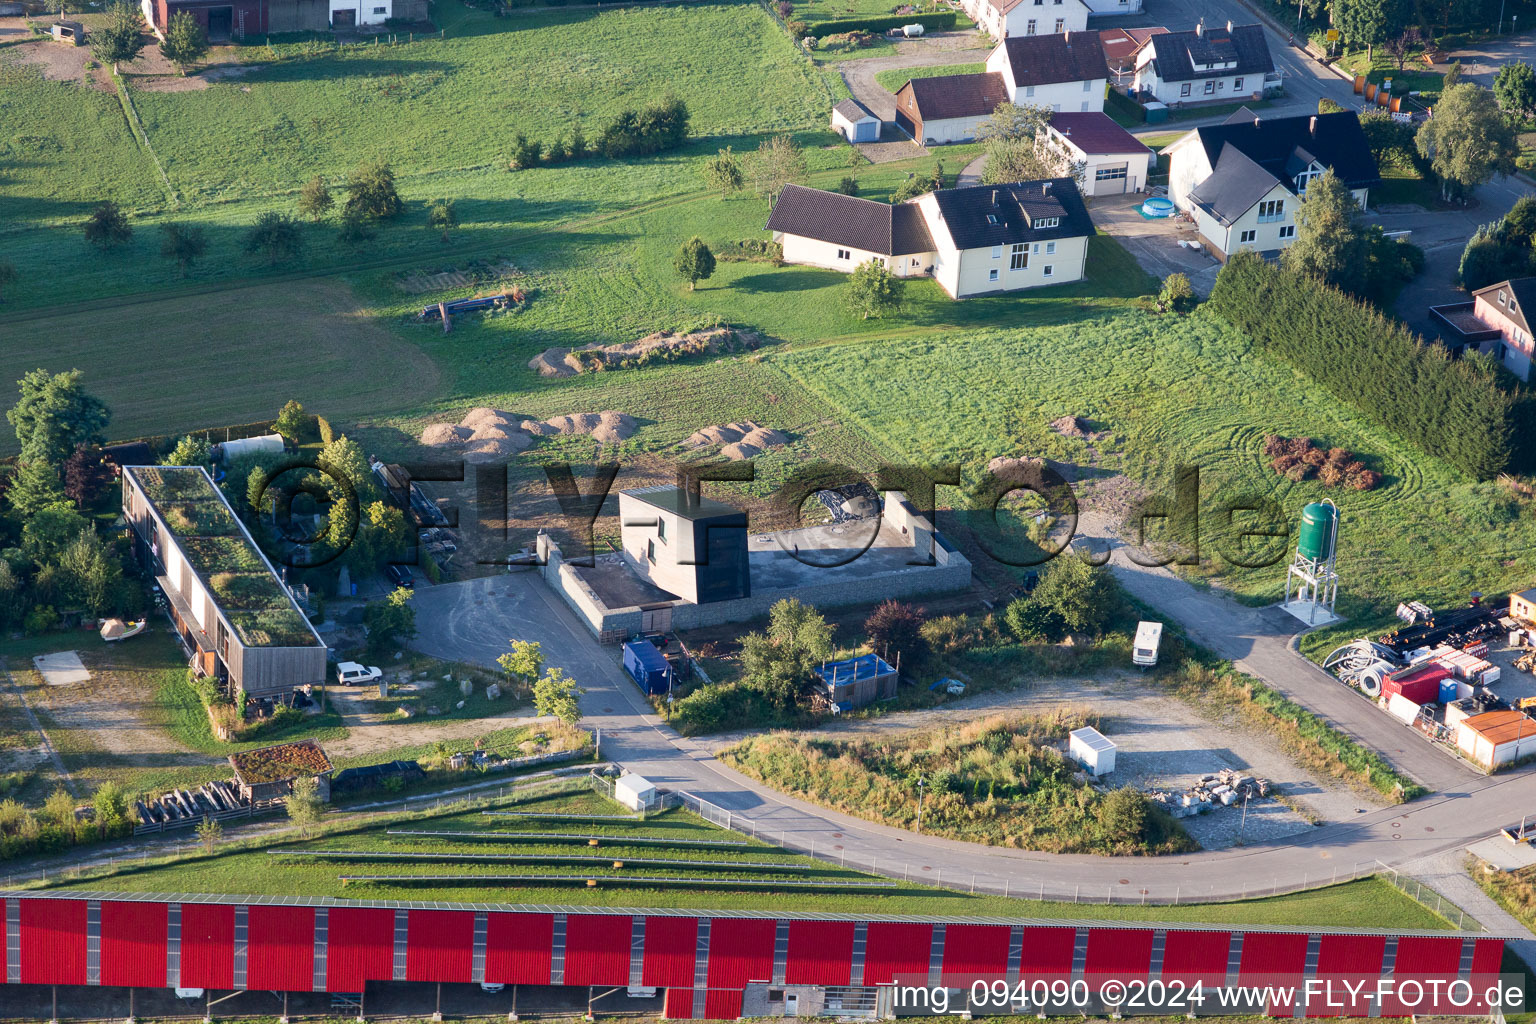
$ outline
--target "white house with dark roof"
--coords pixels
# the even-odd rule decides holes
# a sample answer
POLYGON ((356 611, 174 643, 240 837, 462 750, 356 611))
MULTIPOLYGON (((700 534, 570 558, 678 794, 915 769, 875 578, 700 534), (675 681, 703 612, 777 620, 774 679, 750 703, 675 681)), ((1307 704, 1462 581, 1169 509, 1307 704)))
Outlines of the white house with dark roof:
POLYGON ((1135 54, 1135 68, 1132 87, 1135 94, 1173 105, 1231 101, 1235 99, 1261 98, 1266 91, 1280 85, 1262 28, 1258 24, 1235 26, 1229 20, 1224 28, 1208 28, 1202 20, 1193 30, 1152 34, 1135 54))
POLYGON ((1109 73, 1098 33, 1080 32, 1007 38, 990 53, 984 73, 910 79, 896 94, 895 125, 923 146, 973 140, 980 125, 1003 102, 1044 106, 1055 111, 1102 112, 1109 73))
POLYGON ((1080 280, 1084 276, 1088 243, 1095 230, 1078 188, 1070 177, 1011 184, 939 190, 896 205, 879 203, 796 185, 786 185, 765 227, 783 247, 785 262, 849 271, 874 259, 902 277, 932 276, 953 299, 1080 280))
POLYGON ((1364 209, 1370 188, 1380 181, 1377 166, 1356 115, 1350 112, 1263 119, 1244 107, 1221 125, 1196 128, 1163 150, 1170 158, 1169 197, 1180 210, 1191 214, 1204 241, 1221 260, 1244 248, 1272 254, 1288 246, 1296 235, 1295 211, 1310 182, 1332 168, 1350 189, 1364 209))
POLYGON ((1037 140, 1037 146, 1053 148, 1064 156, 1069 165, 1081 164, 1084 168, 1082 191, 1091 196, 1143 191, 1155 159, 1153 152, 1106 114, 1099 112, 1066 112, 1053 115, 1037 140))
MULTIPOLYGON (((1090 0, 960 0, 962 9, 990 36, 997 40, 1026 35, 1045 35, 1084 30, 1092 10, 1090 0)), ((1092 2, 1115 4, 1118 0, 1092 0, 1092 2)))

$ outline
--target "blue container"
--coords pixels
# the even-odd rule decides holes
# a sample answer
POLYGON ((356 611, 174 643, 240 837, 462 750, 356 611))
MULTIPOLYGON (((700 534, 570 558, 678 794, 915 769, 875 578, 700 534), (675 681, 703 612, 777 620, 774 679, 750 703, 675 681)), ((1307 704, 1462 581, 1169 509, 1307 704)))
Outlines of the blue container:
POLYGON ((627 642, 623 645, 623 662, 625 668, 643 691, 648 694, 666 693, 670 690, 672 673, 671 666, 657 648, 644 638, 627 642))
POLYGON ((1439 703, 1443 705, 1449 704, 1457 699, 1458 687, 1458 683, 1456 679, 1452 678, 1441 679, 1439 690, 1439 703))

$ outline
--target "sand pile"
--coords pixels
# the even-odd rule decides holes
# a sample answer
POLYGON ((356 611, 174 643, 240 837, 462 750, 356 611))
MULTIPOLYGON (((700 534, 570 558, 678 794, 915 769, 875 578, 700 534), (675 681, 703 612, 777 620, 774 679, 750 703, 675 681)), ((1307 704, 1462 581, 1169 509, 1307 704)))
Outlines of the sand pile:
POLYGON ((1021 485, 1041 486, 1046 463, 1043 459, 1033 458, 1020 458, 1000 456, 990 460, 987 466, 988 471, 999 480, 1009 483, 1021 485))
POLYGON ((1050 425, 1051 429, 1064 436, 1093 440, 1099 435, 1089 428, 1087 421, 1075 415, 1067 415, 1052 421, 1050 425))
POLYGON ((544 421, 524 420, 520 428, 529 435, 542 436, 586 434, 603 443, 617 442, 631 437, 637 427, 634 419, 626 414, 610 410, 599 413, 579 413, 553 417, 544 421))
POLYGON ((789 442, 788 436, 781 431, 762 426, 753 421, 739 421, 727 424, 708 426, 697 431, 686 440, 685 444, 693 448, 712 447, 719 446, 720 454, 729 459, 736 460, 750 459, 771 449, 785 445, 789 442))
POLYGON ((529 361, 528 366, 546 377, 567 377, 586 372, 642 366, 654 361, 668 361, 695 355, 714 354, 757 348, 758 337, 748 332, 739 333, 727 327, 714 327, 702 331, 680 334, 669 331, 658 331, 631 342, 611 345, 591 344, 574 349, 555 347, 541 352, 529 361))
POLYGON ((456 446, 468 440, 473 431, 461 426, 450 424, 432 424, 423 431, 421 437, 421 444, 432 447, 445 447, 456 446))

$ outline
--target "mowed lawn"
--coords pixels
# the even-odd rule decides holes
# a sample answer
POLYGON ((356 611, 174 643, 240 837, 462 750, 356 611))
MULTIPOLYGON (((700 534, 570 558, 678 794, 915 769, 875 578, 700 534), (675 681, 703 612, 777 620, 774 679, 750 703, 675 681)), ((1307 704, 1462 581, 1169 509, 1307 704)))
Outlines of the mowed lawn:
POLYGON ((580 127, 590 141, 616 112, 674 94, 687 102, 695 135, 725 136, 804 128, 822 119, 831 99, 820 77, 760 6, 742 2, 682 6, 539 12, 503 19, 457 7, 440 12, 447 36, 398 46, 356 46, 261 66, 202 91, 133 93, 151 143, 183 199, 232 198, 293 188, 314 174, 340 176, 364 160, 388 160, 403 177, 487 165, 503 170, 517 132, 549 144, 580 127))
MULTIPOLYGON (((421 404, 436 395, 439 375, 433 362, 360 307, 348 288, 337 280, 321 280, 236 288, 206 295, 185 295, 151 300, 115 309, 97 309, 5 325, 0 355, 0 381, 16 381, 28 370, 43 367, 55 372, 77 367, 86 371, 86 386, 111 406, 113 438, 173 434, 272 417, 285 401, 295 397, 337 421, 421 404)), ((15 437, 8 431, 0 433, 0 453, 14 453, 15 437)))
MULTIPOLYGON (((800 349, 770 356, 769 361, 890 459, 961 463, 964 482, 973 483, 994 456, 1041 456, 1126 474, 1151 491, 1171 496, 1175 466, 1200 467, 1202 568, 1251 601, 1276 600, 1284 584, 1283 562, 1263 569, 1237 569, 1218 557, 1218 544, 1231 529, 1219 503, 1249 493, 1272 498, 1293 524, 1303 503, 1331 496, 1343 514, 1340 542, 1341 604, 1351 615, 1412 596, 1438 604, 1463 600, 1468 591, 1525 586, 1536 569, 1536 520, 1496 483, 1475 484, 1330 399, 1317 386, 1257 354, 1249 340, 1206 311, 1185 318, 1159 317, 1146 312, 1084 311, 1075 323, 1021 330, 974 330, 800 349), (1275 475, 1261 453, 1266 432, 1314 437, 1322 446, 1344 446, 1385 475, 1384 485, 1371 493, 1323 487, 1315 481, 1295 483, 1275 475), (1092 445, 1057 435, 1047 425, 1065 414, 1085 417, 1106 435, 1092 445)), ((952 503, 964 508, 964 494, 940 490, 952 503)))

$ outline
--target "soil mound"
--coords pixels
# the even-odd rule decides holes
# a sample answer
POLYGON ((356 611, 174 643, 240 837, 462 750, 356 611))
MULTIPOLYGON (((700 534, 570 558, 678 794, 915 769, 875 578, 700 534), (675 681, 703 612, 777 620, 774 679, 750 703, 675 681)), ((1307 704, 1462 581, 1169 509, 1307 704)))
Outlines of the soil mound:
POLYGON ((727 424, 704 427, 690 435, 685 444, 691 448, 719 447, 721 455, 732 460, 750 459, 771 449, 785 445, 789 442, 789 437, 781 431, 763 426, 753 421, 738 421, 727 424))
POLYGON ((691 356, 719 354, 757 348, 759 337, 751 332, 738 332, 722 326, 689 333, 658 331, 631 342, 609 345, 591 344, 574 349, 555 347, 541 352, 529 361, 528 366, 544 377, 568 377, 583 373, 641 366, 657 361, 671 361, 691 356))
POLYGON ((1097 437, 1097 433, 1091 430, 1086 420, 1074 415, 1067 415, 1052 421, 1050 425, 1051 429, 1064 436, 1091 440, 1097 437))

